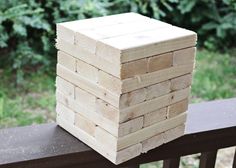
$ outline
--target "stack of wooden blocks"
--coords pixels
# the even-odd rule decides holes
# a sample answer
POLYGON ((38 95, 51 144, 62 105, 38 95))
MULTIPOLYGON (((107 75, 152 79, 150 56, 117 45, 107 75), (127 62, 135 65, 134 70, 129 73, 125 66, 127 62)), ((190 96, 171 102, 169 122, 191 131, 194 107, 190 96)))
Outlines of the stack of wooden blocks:
POLYGON ((127 13, 118 15, 61 23, 57 24, 57 41, 56 46, 58 50, 57 76, 56 80, 57 114, 57 123, 66 130, 114 163, 118 164, 126 161, 183 135, 185 126, 192 76, 194 65, 196 38, 196 33, 185 29, 173 26, 169 24, 133 13, 127 13))

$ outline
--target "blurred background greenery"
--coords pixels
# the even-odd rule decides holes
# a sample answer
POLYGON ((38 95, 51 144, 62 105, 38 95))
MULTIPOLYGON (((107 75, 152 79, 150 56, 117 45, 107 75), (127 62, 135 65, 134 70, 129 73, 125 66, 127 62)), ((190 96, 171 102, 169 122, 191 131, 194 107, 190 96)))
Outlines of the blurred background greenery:
MULTIPOLYGON (((233 97, 236 95, 236 1, 234 0, 130 0, 25 0, 1 0, 0 3, 0 128, 27 125, 54 121, 55 117, 55 66, 56 62, 55 35, 55 24, 61 22, 94 17, 132 11, 192 30, 198 32, 198 42, 197 63, 193 81, 192 92, 192 102, 196 102, 233 97)), ((197 163, 195 158, 193 163, 187 164, 191 159, 181 161, 181 167, 196 167, 197 163)), ((147 166, 156 168, 159 164, 154 163, 147 166)))
POLYGON ((55 116, 55 99, 54 92, 56 55, 55 42, 55 23, 100 16, 132 11, 151 17, 182 27, 196 31, 199 39, 198 43, 197 64, 193 82, 192 92, 193 102, 232 97, 236 95, 236 52, 235 48, 236 26, 236 1, 232 0, 224 0, 220 1, 214 0, 127 0, 60 0, 1 0, 0 3, 0 106, 0 128, 38 123, 49 122, 53 121, 55 116))

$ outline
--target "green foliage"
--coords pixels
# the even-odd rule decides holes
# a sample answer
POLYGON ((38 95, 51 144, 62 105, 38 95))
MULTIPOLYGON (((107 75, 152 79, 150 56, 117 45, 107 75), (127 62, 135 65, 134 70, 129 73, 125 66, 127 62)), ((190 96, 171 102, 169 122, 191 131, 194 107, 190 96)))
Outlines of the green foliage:
POLYGON ((23 81, 25 73, 40 69, 46 71, 55 66, 56 59, 55 38, 55 24, 61 22, 100 16, 132 11, 137 12, 152 17, 183 27, 197 31, 200 39, 199 45, 212 49, 224 50, 233 46, 236 34, 236 2, 233 0, 225 0, 221 1, 211 0, 149 0, 118 0, 114 1, 108 0, 64 0, 60 1, 54 0, 47 1, 31 0, 2 0, 0 4, 0 69, 10 67, 16 75, 16 80, 18 84, 23 81))
POLYGON ((197 60, 196 69, 194 75, 192 89, 192 94, 194 102, 198 102, 201 101, 218 99, 234 97, 236 94, 236 79, 235 81, 236 73, 236 67, 235 69, 236 61, 236 55, 222 54, 205 50, 201 51, 199 51, 197 55, 197 60))
POLYGON ((20 87, 15 87, 14 83, 12 83, 12 76, 9 75, 7 71, 1 75, 0 90, 0 128, 7 127, 21 126, 49 122, 54 121, 55 119, 55 76, 51 76, 45 73, 36 73, 29 75, 25 76, 24 84, 20 87))

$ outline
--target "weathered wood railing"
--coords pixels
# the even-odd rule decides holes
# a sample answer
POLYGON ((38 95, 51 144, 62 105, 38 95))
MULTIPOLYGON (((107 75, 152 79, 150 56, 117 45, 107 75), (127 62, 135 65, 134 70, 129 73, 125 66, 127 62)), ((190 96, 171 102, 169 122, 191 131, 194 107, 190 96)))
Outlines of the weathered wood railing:
MULTIPOLYGON (((0 168, 16 167, 25 168, 93 168, 134 167, 138 168, 140 164, 147 163, 155 161, 164 160, 164 168, 175 168, 179 167, 180 157, 186 155, 197 153, 201 153, 200 162, 200 168, 213 168, 215 164, 217 150, 225 147, 236 146, 236 99, 229 99, 227 100, 223 100, 190 105, 189 115, 188 116, 186 130, 186 135, 176 140, 161 146, 149 152, 120 165, 116 166, 107 160, 99 154, 72 136, 55 124, 45 124, 33 126, 14 128, 0 130, 0 168)), ((234 159, 233 168, 236 168, 236 153, 234 159)))

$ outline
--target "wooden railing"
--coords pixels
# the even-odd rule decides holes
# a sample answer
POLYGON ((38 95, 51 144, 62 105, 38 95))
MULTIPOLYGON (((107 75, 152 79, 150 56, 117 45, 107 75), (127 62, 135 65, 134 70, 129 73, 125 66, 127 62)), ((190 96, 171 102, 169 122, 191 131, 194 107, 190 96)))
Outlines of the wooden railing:
MULTIPOLYGON (((190 105, 186 128, 186 134, 182 137, 139 156, 129 161, 117 166, 113 164, 96 152, 69 134, 54 123, 6 129, 0 130, 0 168, 16 167, 25 168, 104 168, 127 167, 133 167, 137 168, 141 164, 155 161, 164 160, 163 168, 175 168, 179 167, 180 157, 183 156, 196 153, 201 153, 200 162, 200 168, 213 168, 215 164, 217 151, 219 149, 234 146, 236 146, 236 99, 230 99, 224 100, 190 105)), ((234 159, 233 168, 236 168, 236 153, 234 159)))

